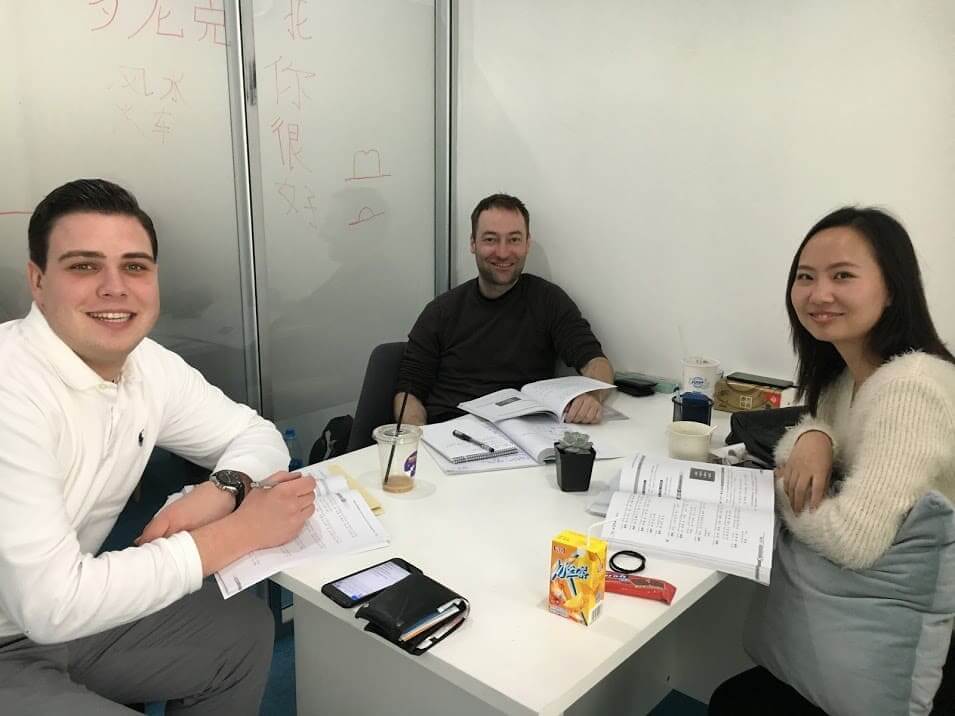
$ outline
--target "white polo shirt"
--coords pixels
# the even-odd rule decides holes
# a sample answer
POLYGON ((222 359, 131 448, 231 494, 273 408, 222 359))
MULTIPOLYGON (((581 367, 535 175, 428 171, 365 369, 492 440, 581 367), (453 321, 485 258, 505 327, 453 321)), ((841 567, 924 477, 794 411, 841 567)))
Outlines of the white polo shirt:
POLYGON ((200 558, 191 534, 184 532, 140 546, 94 557, 139 480, 154 446, 159 446, 210 469, 234 468, 259 479, 288 466, 288 451, 277 429, 246 406, 234 403, 174 353, 146 338, 129 356, 117 384, 103 380, 54 334, 36 304, 25 319, 0 324, 0 637, 22 633, 38 643, 57 643, 102 631, 153 613, 200 587, 203 578, 200 558))

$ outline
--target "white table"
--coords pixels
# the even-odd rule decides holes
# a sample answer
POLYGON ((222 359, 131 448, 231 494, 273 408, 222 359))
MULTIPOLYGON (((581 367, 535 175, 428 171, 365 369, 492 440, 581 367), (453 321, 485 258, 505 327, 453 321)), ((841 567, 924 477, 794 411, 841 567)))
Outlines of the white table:
MULTIPOLYGON (((447 477, 435 466, 425 447, 418 452, 418 484, 413 492, 395 496, 378 490, 378 448, 372 447, 332 460, 377 494, 385 509, 381 519, 393 539, 387 549, 320 560, 277 575, 275 579, 295 594, 296 670, 299 714, 532 714, 639 712, 649 710, 673 687, 705 699, 716 683, 747 666, 738 645, 738 624, 751 585, 732 578, 715 590, 724 575, 710 570, 653 558, 644 574, 665 579, 677 586, 676 600, 670 605, 608 593, 601 617, 589 628, 547 612, 550 538, 566 528, 583 532, 598 519, 584 509, 618 471, 623 460, 596 461, 590 493, 562 493, 556 486, 554 465, 447 477), (402 557, 471 601, 471 615, 455 634, 420 657, 413 657, 381 639, 361 631, 364 623, 320 593, 323 583, 393 556, 402 557), (707 610, 699 608, 666 631, 669 639, 653 638, 711 590, 721 594, 707 610)), ((637 399, 615 394, 609 403, 632 418, 590 427, 590 432, 609 438, 630 452, 666 453, 665 428, 671 417, 670 395, 637 399)), ((728 415, 714 412, 715 439, 721 442, 728 429, 728 415)))

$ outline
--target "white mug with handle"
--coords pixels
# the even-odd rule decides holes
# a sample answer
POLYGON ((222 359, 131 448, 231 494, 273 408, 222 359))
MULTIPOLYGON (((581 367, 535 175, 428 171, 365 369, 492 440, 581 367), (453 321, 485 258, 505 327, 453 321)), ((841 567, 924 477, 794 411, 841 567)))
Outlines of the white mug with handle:
POLYGON ((691 356, 683 359, 683 376, 681 392, 700 392, 713 399, 716 385, 721 375, 719 361, 699 356, 691 356))

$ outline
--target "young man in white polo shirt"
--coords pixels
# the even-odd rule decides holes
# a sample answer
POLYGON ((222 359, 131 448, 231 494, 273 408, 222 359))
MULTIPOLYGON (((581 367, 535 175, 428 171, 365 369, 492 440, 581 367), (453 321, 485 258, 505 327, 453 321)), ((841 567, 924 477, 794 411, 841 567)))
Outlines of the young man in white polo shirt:
POLYGON ((30 219, 28 276, 34 303, 27 317, 0 325, 0 629, 0 710, 12 713, 59 714, 130 713, 122 704, 166 699, 177 714, 257 714, 271 659, 273 622, 265 604, 248 593, 224 602, 209 575, 252 550, 282 544, 295 537, 313 511, 314 480, 285 472, 289 456, 278 430, 247 407, 234 403, 175 354, 146 338, 159 314, 157 243, 152 221, 125 189, 104 180, 78 180, 55 189, 38 206, 30 219), (160 446, 213 470, 212 479, 159 513, 147 526, 134 547, 95 556, 139 479, 154 446, 160 446), (267 480, 271 489, 255 489, 257 480, 267 480))

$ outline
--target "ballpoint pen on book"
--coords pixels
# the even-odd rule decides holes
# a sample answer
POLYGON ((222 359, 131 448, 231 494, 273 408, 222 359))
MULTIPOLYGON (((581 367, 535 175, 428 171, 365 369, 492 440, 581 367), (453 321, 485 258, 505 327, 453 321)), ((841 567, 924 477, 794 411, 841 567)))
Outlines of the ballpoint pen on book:
POLYGON ((453 436, 459 439, 473 444, 489 452, 495 452, 495 448, 475 439, 468 435, 456 429, 451 432, 453 436))

